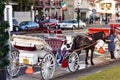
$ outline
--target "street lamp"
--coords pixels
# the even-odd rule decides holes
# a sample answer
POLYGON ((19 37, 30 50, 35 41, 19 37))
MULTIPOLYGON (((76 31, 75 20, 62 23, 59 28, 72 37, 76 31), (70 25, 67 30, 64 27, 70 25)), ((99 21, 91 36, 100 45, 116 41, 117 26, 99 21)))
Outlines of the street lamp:
POLYGON ((80 3, 78 3, 77 8, 77 15, 78 27, 79 29, 79 25, 80 17, 79 12, 80 14, 80 7, 79 9, 80 3))
POLYGON ((108 17, 107 12, 107 3, 105 3, 105 12, 106 10, 105 17, 105 24, 109 24, 108 23, 107 15, 108 17))

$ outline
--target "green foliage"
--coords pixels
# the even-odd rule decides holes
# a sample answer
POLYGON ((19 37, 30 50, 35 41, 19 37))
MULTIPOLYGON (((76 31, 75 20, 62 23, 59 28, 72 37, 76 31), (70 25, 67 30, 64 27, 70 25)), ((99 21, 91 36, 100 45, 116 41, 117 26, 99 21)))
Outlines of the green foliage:
POLYGON ((9 47, 8 42, 9 36, 8 29, 9 25, 7 21, 3 21, 2 19, 4 16, 4 11, 3 13, 5 5, 4 4, 4 0, 0 0, 0 70, 2 68, 6 68, 4 67, 8 66, 9 62, 8 57, 9 51, 9 47))
MULTIPOLYGON (((17 2, 19 4, 19 10, 23 11, 27 11, 31 10, 31 6, 34 5, 34 0, 11 0, 17 2)), ((14 8, 17 8, 14 10, 17 10, 18 8, 18 6, 14 8)))
POLYGON ((5 7, 3 3, 3 0, 1 0, 0 3, 0 20, 2 18, 3 14, 4 7, 5 7))

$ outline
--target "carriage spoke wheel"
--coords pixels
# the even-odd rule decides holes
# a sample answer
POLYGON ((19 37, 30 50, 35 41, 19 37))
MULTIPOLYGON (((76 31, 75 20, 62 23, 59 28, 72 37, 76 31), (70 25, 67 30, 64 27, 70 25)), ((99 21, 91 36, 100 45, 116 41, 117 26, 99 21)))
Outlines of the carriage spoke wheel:
POLYGON ((117 42, 116 45, 115 52, 115 56, 116 58, 120 58, 120 43, 117 42))
POLYGON ((68 61, 68 68, 70 72, 74 72, 74 71, 78 70, 79 66, 79 57, 77 53, 75 52, 74 52, 70 54, 68 61))
POLYGON ((55 59, 53 55, 51 54, 46 54, 43 59, 41 65, 41 75, 44 80, 48 80, 52 78, 55 70, 55 59))
POLYGON ((14 77, 18 74, 20 70, 19 59, 19 52, 17 50, 13 50, 15 51, 12 51, 10 56, 11 62, 11 72, 13 73, 10 73, 10 67, 8 65, 8 69, 7 69, 9 74, 13 76, 11 77, 14 77))

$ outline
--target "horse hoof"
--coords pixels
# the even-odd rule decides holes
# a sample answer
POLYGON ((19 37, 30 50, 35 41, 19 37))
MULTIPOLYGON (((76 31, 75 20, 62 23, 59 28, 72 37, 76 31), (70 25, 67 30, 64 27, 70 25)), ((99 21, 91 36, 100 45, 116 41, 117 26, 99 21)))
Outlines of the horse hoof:
POLYGON ((89 63, 86 63, 86 65, 89 65, 89 63))

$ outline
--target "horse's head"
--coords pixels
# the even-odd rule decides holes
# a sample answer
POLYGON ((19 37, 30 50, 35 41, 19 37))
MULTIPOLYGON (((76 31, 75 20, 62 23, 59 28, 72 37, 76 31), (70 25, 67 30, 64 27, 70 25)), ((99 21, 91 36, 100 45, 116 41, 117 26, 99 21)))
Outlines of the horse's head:
POLYGON ((97 32, 95 33, 89 34, 90 38, 91 36, 93 40, 96 41, 100 39, 102 39, 103 40, 105 36, 105 34, 102 30, 101 32, 97 32))

